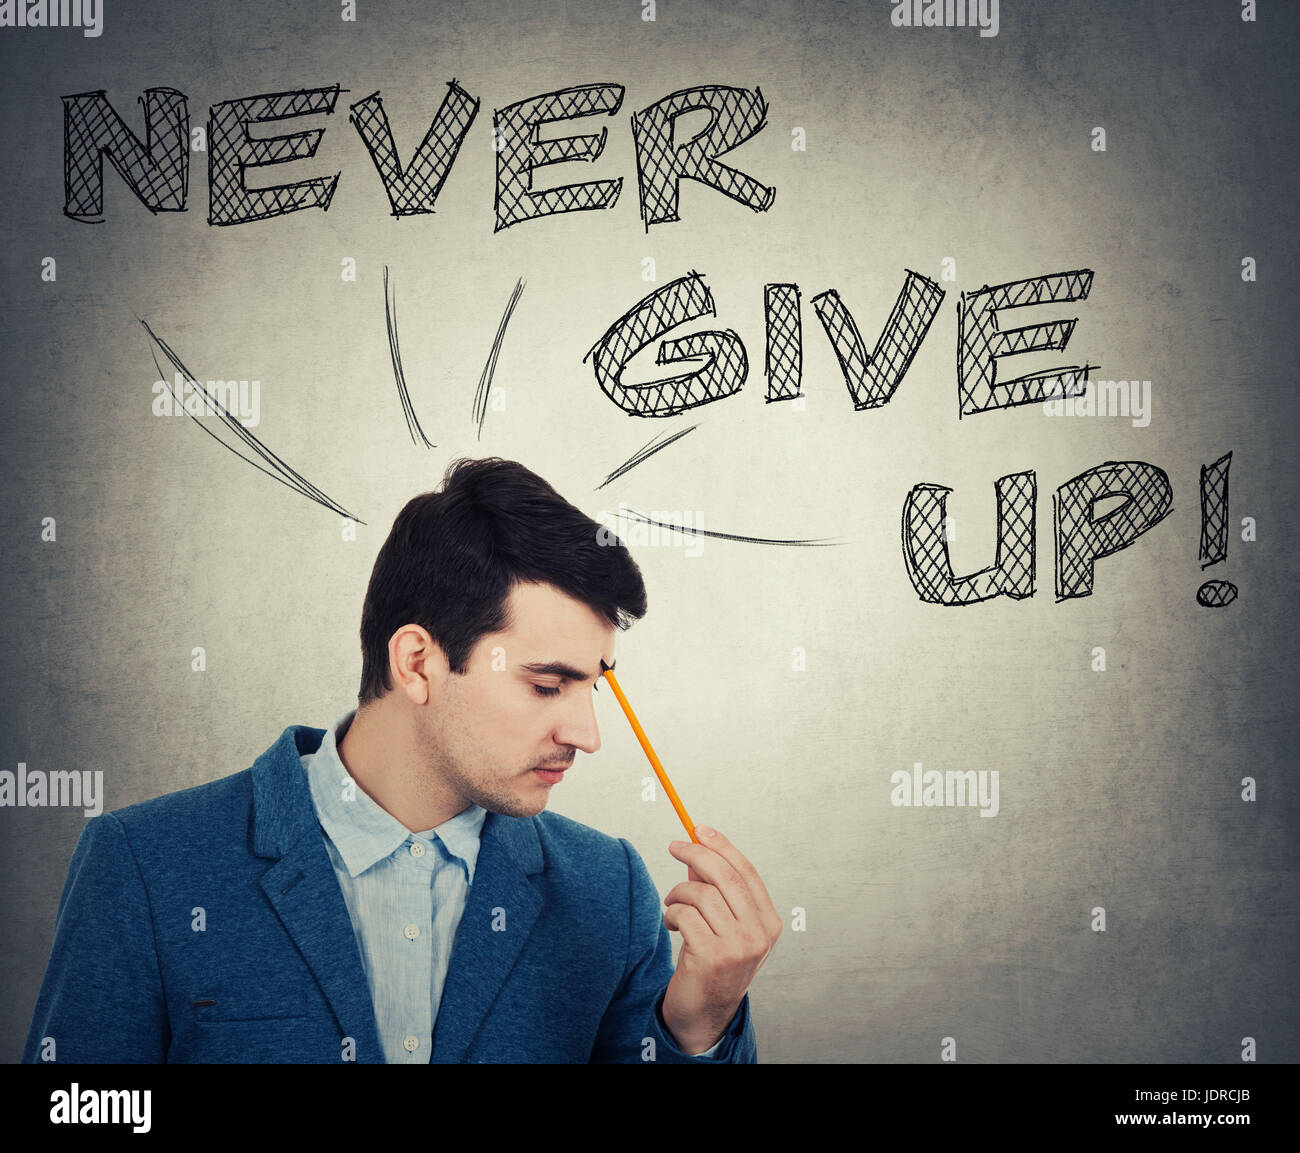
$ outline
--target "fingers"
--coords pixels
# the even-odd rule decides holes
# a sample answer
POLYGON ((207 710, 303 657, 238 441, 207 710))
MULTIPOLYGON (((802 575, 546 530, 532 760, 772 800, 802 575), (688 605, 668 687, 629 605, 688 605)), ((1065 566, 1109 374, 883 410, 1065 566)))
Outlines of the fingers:
POLYGON ((697 826, 696 831, 703 843, 724 857, 742 876, 758 901, 770 906, 772 902, 759 873, 748 859, 720 832, 713 830, 713 835, 709 837, 702 836, 697 826))
POLYGON ((758 883, 763 898, 756 898, 745 872, 737 866, 736 861, 757 880, 757 874, 747 860, 727 842, 725 846, 730 855, 721 851, 725 840, 719 833, 710 838, 701 837, 701 843, 675 842, 670 846, 670 852, 689 867, 699 879, 716 887, 726 901, 735 919, 763 919, 758 900, 766 897, 766 890, 758 883))
POLYGON ((695 831, 701 843, 675 842, 669 848, 675 857, 688 865, 690 879, 704 881, 712 885, 722 894, 733 917, 738 921, 757 922, 773 941, 781 934, 782 926, 781 919, 759 874, 752 864, 722 833, 712 830, 709 836, 700 831, 708 827, 700 826, 695 831))
POLYGON ((687 904, 674 904, 665 910, 664 919, 667 928, 681 933, 685 947, 698 954, 705 954, 715 937, 702 914, 695 906, 687 904))
POLYGON ((694 908, 701 914, 709 929, 715 934, 721 936, 734 929, 737 919, 717 888, 708 883, 681 882, 673 888, 664 899, 664 905, 671 907, 680 903, 694 908))

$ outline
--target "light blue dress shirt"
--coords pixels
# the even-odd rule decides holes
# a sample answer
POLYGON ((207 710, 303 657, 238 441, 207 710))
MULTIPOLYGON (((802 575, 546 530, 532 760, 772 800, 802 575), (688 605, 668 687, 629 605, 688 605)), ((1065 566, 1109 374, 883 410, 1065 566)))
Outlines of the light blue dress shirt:
POLYGON ((350 777, 336 749, 356 713, 352 709, 327 731, 317 752, 300 757, 307 773, 313 801, 357 939, 387 1063, 429 1063, 433 1031, 453 945, 473 877, 486 810, 475 804, 435 828, 414 834, 378 804, 350 777))
MULTIPOLYGON (((393 1064, 429 1063, 434 1028, 456 934, 472 883, 486 810, 475 804, 434 828, 414 834, 378 804, 350 777, 337 750, 356 712, 353 708, 328 729, 317 752, 301 756, 325 842, 352 922, 369 987, 386 1062, 393 1064)), ((714 1057, 725 1038, 698 1056, 714 1057)))

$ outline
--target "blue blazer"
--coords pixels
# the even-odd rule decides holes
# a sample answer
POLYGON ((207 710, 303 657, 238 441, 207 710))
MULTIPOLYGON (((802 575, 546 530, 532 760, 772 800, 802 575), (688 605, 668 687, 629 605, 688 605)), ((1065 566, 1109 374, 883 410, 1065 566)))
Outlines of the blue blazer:
MULTIPOLYGON (((354 930, 324 842, 299 755, 317 750, 325 730, 294 724, 247 771, 95 817, 86 824, 73 855, 59 905, 53 945, 24 1052, 25 1063, 54 1059, 60 1062, 383 1062, 384 1057, 354 930)), ((433 1035, 431 1062, 516 1062, 743 1063, 758 1059, 746 995, 716 1059, 688 1057, 675 1046, 661 1023, 659 1006, 674 968, 660 901, 644 863, 631 845, 552 812, 528 819, 487 814, 475 874, 454 945, 433 1035)))

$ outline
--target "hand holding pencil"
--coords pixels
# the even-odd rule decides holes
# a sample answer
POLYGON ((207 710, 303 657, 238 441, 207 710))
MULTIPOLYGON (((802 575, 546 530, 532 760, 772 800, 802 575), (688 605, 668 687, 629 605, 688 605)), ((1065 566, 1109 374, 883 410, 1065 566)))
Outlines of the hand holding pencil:
POLYGON ((700 1056, 720 1042, 732 1026, 739 1028, 738 1013, 754 976, 782 932, 782 922, 756 869, 725 836, 710 827, 694 826, 609 666, 602 659, 600 667, 691 840, 670 845, 673 855, 688 866, 688 880, 675 886, 665 898, 664 924, 681 935, 683 943, 662 1003, 662 1018, 679 1050, 688 1056, 700 1056))

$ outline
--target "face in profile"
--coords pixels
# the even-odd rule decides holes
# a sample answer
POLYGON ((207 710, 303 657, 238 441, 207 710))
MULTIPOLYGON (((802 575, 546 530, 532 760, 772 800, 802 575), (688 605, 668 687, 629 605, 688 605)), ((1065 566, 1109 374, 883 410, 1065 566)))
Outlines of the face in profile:
POLYGON ((465 801, 505 815, 527 817, 544 811, 552 788, 564 779, 562 773, 575 765, 576 751, 593 754, 601 747, 593 698, 601 660, 613 666, 615 629, 590 607, 547 584, 517 583, 508 597, 510 629, 482 636, 469 657, 466 674, 436 677, 428 707, 423 710, 433 771, 465 801))

